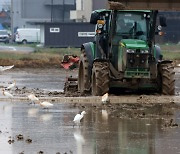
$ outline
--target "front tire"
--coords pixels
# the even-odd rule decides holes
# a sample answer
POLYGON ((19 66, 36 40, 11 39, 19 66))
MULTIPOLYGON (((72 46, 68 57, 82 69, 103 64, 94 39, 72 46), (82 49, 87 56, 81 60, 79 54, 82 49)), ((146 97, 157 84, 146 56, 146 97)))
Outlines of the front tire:
POLYGON ((27 44, 27 40, 23 40, 22 43, 23 44, 27 44))
POLYGON ((109 92, 109 64, 106 62, 94 62, 93 66, 92 75, 92 95, 97 96, 101 96, 108 92, 109 92))
POLYGON ((79 65, 78 80, 78 90, 81 94, 85 94, 84 93, 90 90, 90 80, 88 68, 89 67, 89 63, 84 49, 83 48, 82 53, 80 57, 79 65))
POLYGON ((164 95, 174 95, 175 93, 175 78, 174 65, 173 67, 172 63, 168 63, 164 64, 161 64, 161 93, 164 95))

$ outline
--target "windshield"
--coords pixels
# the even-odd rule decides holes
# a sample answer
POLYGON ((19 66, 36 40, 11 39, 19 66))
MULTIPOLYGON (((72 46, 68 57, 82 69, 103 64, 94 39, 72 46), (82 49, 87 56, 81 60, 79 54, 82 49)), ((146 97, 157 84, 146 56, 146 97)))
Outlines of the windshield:
POLYGON ((150 16, 148 13, 136 12, 120 12, 117 14, 116 23, 116 35, 122 35, 123 38, 134 39, 148 40, 147 39, 147 28, 148 23, 147 23, 150 16))
POLYGON ((7 31, 0 31, 0 35, 8 35, 7 31))

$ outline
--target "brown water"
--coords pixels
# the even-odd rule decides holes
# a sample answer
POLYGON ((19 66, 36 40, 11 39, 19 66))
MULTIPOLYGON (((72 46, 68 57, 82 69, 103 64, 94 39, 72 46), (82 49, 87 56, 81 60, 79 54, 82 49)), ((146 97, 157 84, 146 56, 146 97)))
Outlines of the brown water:
POLYGON ((58 152, 62 153, 85 154, 133 154, 161 154, 180 153, 180 146, 179 141, 180 135, 180 131, 179 127, 169 128, 171 127, 164 127, 164 123, 168 118, 173 118, 177 124, 180 122, 180 112, 175 112, 175 114, 169 117, 165 116, 164 118, 160 117, 152 118, 123 118, 116 117, 114 113, 104 109, 89 107, 84 107, 87 113, 85 116, 81 127, 75 126, 73 129, 73 119, 80 109, 71 105, 55 103, 53 108, 46 110, 37 105, 29 105, 28 103, 8 102, 0 102, 0 153, 5 154, 16 154, 24 151, 25 154, 35 154, 40 151, 49 154, 55 154, 58 152), (25 139, 18 141, 15 137, 21 133, 25 139), (11 144, 7 143, 9 139, 14 139, 15 142, 11 144), (27 143, 26 139, 32 139, 32 143, 27 143))

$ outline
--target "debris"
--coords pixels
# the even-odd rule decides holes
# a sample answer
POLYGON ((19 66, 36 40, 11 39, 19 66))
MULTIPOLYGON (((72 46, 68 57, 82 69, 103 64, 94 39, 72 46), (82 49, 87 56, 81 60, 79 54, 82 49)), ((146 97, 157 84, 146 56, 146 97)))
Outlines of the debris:
POLYGON ((20 134, 16 136, 16 139, 19 141, 24 139, 23 135, 21 134, 20 134))
POLYGON ((10 140, 12 139, 8 140, 8 143, 11 144, 15 142, 14 139, 10 140))
POLYGON ((27 140, 26 138, 26 143, 32 143, 32 139, 28 138, 27 140))
POLYGON ((172 119, 170 119, 170 121, 165 123, 164 125, 165 127, 169 127, 173 128, 174 127, 178 127, 178 124, 177 123, 173 123, 174 120, 172 119))

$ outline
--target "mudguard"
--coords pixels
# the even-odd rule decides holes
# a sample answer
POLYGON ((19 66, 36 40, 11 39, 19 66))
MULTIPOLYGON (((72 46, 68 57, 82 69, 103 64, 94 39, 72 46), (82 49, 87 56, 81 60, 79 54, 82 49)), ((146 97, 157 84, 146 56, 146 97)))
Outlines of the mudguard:
POLYGON ((156 60, 157 62, 163 64, 170 63, 174 62, 171 60, 162 60, 163 56, 161 53, 161 48, 157 45, 155 45, 156 55, 156 60))
POLYGON ((83 48, 84 50, 85 48, 85 52, 87 56, 89 64, 89 68, 92 68, 94 59, 95 51, 95 47, 93 42, 87 42, 89 43, 84 43, 81 47, 81 52, 83 48))
POLYGON ((154 47, 155 53, 156 51, 155 57, 156 55, 155 59, 156 57, 156 62, 160 61, 161 60, 162 60, 161 48, 157 45, 155 45, 154 47))

